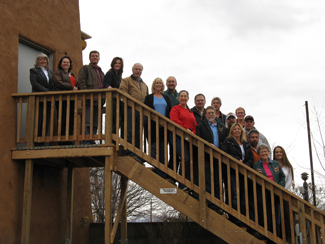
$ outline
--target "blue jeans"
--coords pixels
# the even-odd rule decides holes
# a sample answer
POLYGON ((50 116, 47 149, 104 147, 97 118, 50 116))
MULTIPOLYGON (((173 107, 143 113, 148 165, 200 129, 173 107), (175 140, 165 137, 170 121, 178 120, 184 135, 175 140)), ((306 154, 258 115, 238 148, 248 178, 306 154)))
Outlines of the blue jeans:
MULTIPOLYGON (((90 110, 90 102, 86 102, 86 110, 85 129, 85 135, 90 135, 90 115, 91 117, 90 110)), ((93 107, 93 116, 92 114, 93 120, 93 133, 94 135, 97 134, 98 124, 98 104, 94 104, 93 107)))
MULTIPOLYGON (((186 141, 184 141, 184 154, 185 172, 185 178, 188 180, 190 180, 190 158, 189 143, 186 141)), ((181 158, 182 160, 182 150, 181 139, 178 135, 176 138, 176 149, 177 157, 181 158)), ((182 175, 182 161, 181 159, 179 166, 179 174, 182 175)), ((180 184, 180 186, 183 186, 183 184, 180 184)))
MULTIPOLYGON (((244 216, 246 211, 245 208, 245 190, 244 179, 241 177, 243 176, 239 174, 239 188, 240 200, 239 198, 240 204, 240 208, 241 214, 244 214, 244 216)), ((236 176, 233 171, 233 173, 230 175, 231 179, 231 196, 232 208, 237 210, 237 201, 238 203, 237 195, 236 182, 237 184, 236 176)), ((243 223, 239 220, 231 215, 229 215, 229 220, 239 226, 243 226, 243 223)))
POLYGON ((214 175, 214 182, 211 182, 211 175, 210 160, 206 160, 205 163, 205 171, 206 187, 206 191, 211 194, 211 185, 214 184, 214 193, 216 198, 220 199, 220 195, 219 186, 220 188, 219 179, 219 175, 218 160, 216 159, 215 158, 213 163, 214 175))
MULTIPOLYGON (((159 138, 159 162, 164 165, 165 163, 164 158, 165 160, 164 153, 164 139, 163 135, 160 135, 159 138)), ((156 141, 151 143, 151 157, 155 159, 156 159, 157 153, 156 154, 157 145, 156 141)), ((160 176, 165 179, 166 177, 166 173, 159 169, 160 168, 155 168, 154 171, 156 173, 160 176)))
MULTIPOLYGON (((140 148, 140 113, 137 111, 135 111, 135 117, 133 120, 132 115, 132 109, 133 108, 129 107, 127 109, 127 141, 128 143, 132 143, 132 124, 135 123, 135 146, 136 148, 140 148)), ((134 156, 135 154, 129 150, 126 150, 125 154, 128 156, 134 156)))

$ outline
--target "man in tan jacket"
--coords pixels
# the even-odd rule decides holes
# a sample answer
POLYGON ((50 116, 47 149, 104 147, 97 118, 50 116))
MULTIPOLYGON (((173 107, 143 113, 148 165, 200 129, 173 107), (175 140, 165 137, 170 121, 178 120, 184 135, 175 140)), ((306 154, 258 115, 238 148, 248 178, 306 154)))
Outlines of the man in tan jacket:
MULTIPOLYGON (((143 67, 141 63, 135 63, 132 68, 132 75, 122 80, 120 85, 120 89, 139 101, 143 103, 145 98, 148 94, 148 88, 141 78, 143 67)), ((135 146, 140 149, 140 113, 137 111, 135 111, 135 118, 132 118, 132 108, 128 106, 127 111, 127 141, 132 144, 132 122, 135 121, 135 146)), ((127 150, 126 155, 130 156, 135 155, 132 151, 127 150)))

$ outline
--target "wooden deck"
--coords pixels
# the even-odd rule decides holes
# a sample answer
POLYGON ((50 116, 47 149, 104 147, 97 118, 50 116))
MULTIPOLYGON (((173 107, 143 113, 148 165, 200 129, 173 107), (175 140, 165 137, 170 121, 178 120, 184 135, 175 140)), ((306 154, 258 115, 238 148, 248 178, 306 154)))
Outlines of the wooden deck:
MULTIPOLYGON (((126 205, 126 194, 129 180, 132 180, 150 192, 228 243, 264 243, 252 235, 230 222, 224 215, 220 215, 206 206, 207 199, 226 212, 234 216, 250 228, 276 243, 286 243, 287 239, 284 223, 282 226, 282 237, 277 237, 275 229, 275 213, 272 217, 272 231, 268 231, 265 217, 262 225, 258 222, 257 199, 258 194, 262 194, 263 199, 269 191, 271 198, 272 208, 274 213, 274 196, 279 198, 281 210, 281 222, 290 224, 290 243, 295 243, 294 236, 294 226, 298 222, 302 238, 302 243, 314 243, 321 244, 324 236, 324 227, 325 213, 228 155, 183 128, 119 90, 113 89, 106 90, 78 91, 72 94, 68 92, 60 92, 12 94, 17 103, 17 145, 25 144, 12 149, 12 159, 25 163, 25 177, 22 234, 22 243, 29 243, 29 236, 33 173, 33 167, 34 163, 40 163, 53 167, 68 167, 68 194, 67 205, 69 210, 67 214, 66 233, 66 239, 73 244, 72 237, 73 195, 74 167, 105 167, 105 209, 110 209, 111 183, 111 175, 113 171, 122 176, 121 185, 122 193, 117 219, 121 219, 122 231, 122 238, 121 243, 126 243, 127 238, 126 205), (176 136, 181 139, 182 148, 188 143, 190 151, 190 181, 176 171, 176 155, 174 154, 174 169, 168 167, 168 154, 163 164, 151 157, 151 147, 146 148, 153 143, 150 136, 145 140, 146 136, 156 131, 156 135, 163 126, 164 130, 164 142, 168 141, 167 134, 172 134, 173 148, 176 152, 176 136), (246 214, 242 214, 238 200, 237 209, 232 208, 230 194, 230 169, 234 170, 237 178, 237 196, 239 200, 239 177, 243 177, 246 190, 249 182, 253 186, 251 190, 254 198, 255 219, 251 220, 248 213, 248 189, 245 193, 246 205, 246 214), (170 176, 191 189, 200 196, 197 200, 160 177, 139 163, 132 157, 120 156, 122 151, 127 149, 170 176), (54 105, 57 100, 61 105, 63 100, 75 101, 74 114, 74 128, 73 135, 68 135, 68 125, 65 129, 67 136, 61 136, 61 129, 62 118, 60 106, 57 111, 54 105), (99 135, 91 131, 90 135, 85 135, 85 101, 92 103, 99 102, 98 113, 99 135), (213 186, 210 194, 206 192, 204 163, 207 156, 212 163, 214 159, 218 159, 218 176, 214 176, 213 169, 210 176, 212 181, 218 180, 220 184, 220 199, 215 196, 213 186), (125 136, 128 128, 127 122, 128 110, 132 109, 132 122, 137 111, 140 116, 140 147, 135 147, 134 131, 136 127, 132 123, 133 135, 132 142, 127 142, 126 137, 121 137, 119 130, 122 122, 125 136), (56 143, 73 142, 72 146, 53 146, 35 147, 35 143, 56 143), (46 106, 43 106, 43 118, 39 118, 39 111, 40 103, 51 102, 51 111, 46 111, 46 106), (81 145, 81 141, 96 140, 99 144, 88 146, 81 145), (46 112, 51 114, 50 128, 46 128, 46 112), (114 130, 112 126, 113 117, 118 118, 124 117, 124 121, 117 119, 114 130), (228 182, 228 194, 222 187, 222 181, 228 182), (222 165, 227 168, 227 177, 222 176, 222 165), (161 189, 171 189, 171 194, 162 194, 161 189), (112 104, 116 104, 116 114, 113 116, 112 104), (289 213, 289 218, 284 217, 284 207, 289 213), (40 125, 42 129, 42 135, 36 134, 40 125), (100 108, 105 98, 107 107, 100 108), (151 129, 151 121, 155 122, 156 126, 151 129), (261 193, 256 189, 261 186, 261 193), (143 126, 146 121, 148 126, 143 126), (198 180, 194 181, 197 174, 198 180)), ((113 243, 119 221, 112 226, 110 212, 106 211, 106 218, 105 232, 105 243, 113 243)), ((185 172, 184 159, 184 151, 182 151, 182 171, 185 172)), ((262 204, 264 217, 266 215, 266 204, 265 199, 262 204)), ((157 135, 156 145, 159 146, 159 139, 157 135)), ((66 117, 67 126, 70 118, 66 117)), ((92 128, 93 118, 89 124, 92 128)), ((164 147, 167 153, 167 142, 164 147)), ((91 114, 95 113, 91 108, 91 114)), ((159 150, 156 157, 159 158, 159 150)))

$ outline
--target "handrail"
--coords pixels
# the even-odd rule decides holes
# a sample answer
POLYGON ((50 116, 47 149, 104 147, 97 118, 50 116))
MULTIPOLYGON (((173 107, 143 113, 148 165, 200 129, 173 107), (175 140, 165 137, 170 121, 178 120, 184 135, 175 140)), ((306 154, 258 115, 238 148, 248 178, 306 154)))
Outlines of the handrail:
POLYGON ((294 240, 295 234, 294 226, 298 222, 303 238, 303 243, 319 243, 324 236, 325 213, 249 167, 192 133, 125 93, 117 89, 100 89, 98 90, 84 90, 72 92, 51 92, 12 94, 17 104, 17 129, 16 142, 32 146, 36 143, 52 142, 68 142, 79 143, 85 140, 100 140, 102 144, 115 145, 117 149, 121 144, 127 150, 131 151, 155 167, 199 194, 199 198, 201 210, 202 226, 204 226, 206 215, 205 209, 206 199, 276 243, 285 242, 288 238, 285 233, 291 234, 289 239, 294 240), (172 167, 168 166, 168 157, 164 157, 164 163, 159 162, 159 142, 164 139, 164 152, 167 152, 167 140, 171 139, 173 146, 173 151, 177 152, 176 141, 180 142, 181 148, 181 169, 183 173, 179 174, 176 163, 176 153, 172 154, 173 162, 172 167), (240 183, 245 185, 245 206, 241 206, 237 200, 237 209, 232 208, 230 193, 231 192, 230 171, 236 172, 236 189, 237 199, 240 199, 240 183), (90 121, 90 134, 86 135, 85 131, 86 103, 90 102, 90 113, 94 114, 93 104, 98 103, 98 135, 92 129, 94 122, 92 115, 90 121), (220 197, 215 196, 214 184, 211 185, 211 193, 206 192, 205 185, 206 180, 204 162, 210 162, 210 177, 212 182, 218 180, 220 197), (282 237, 276 236, 275 213, 275 200, 279 203, 281 211, 282 237), (269 194, 272 204, 272 226, 271 231, 268 230, 266 204, 265 198, 269 194), (136 114, 139 114, 140 128, 140 145, 136 147, 135 136, 135 124, 136 114), (184 147, 188 147, 190 156, 189 165, 190 179, 185 178, 185 152, 184 147), (132 115, 132 141, 127 142, 128 122, 128 115, 132 115), (104 108, 106 115, 104 130, 102 130, 103 122, 102 107, 105 98, 106 100, 106 108, 104 108), (152 157, 151 147, 152 143, 156 143, 156 159, 152 157), (74 116, 73 133, 69 136, 69 123, 74 116), (61 135, 62 117, 66 117, 66 126, 62 129, 66 135, 61 135), (258 198, 262 195, 262 211, 258 211, 258 198), (152 141, 151 135, 155 130, 156 136, 156 142, 152 141), (61 113, 66 102, 66 116, 61 113), (259 223, 258 218, 263 215, 263 222, 259 223), (290 230, 286 230, 284 222, 290 226, 290 230), (159 130, 163 131, 162 138, 159 138, 159 130), (227 187, 225 192, 222 186, 223 181, 227 187), (219 163, 217 168, 214 163, 217 159, 219 163), (23 117, 26 117, 26 124, 23 124, 23 117), (250 219, 250 209, 254 218, 250 219), (284 211, 289 212, 289 216, 285 216, 284 211), (168 138, 168 134, 172 134, 172 138, 168 138), (25 135, 20 135, 25 129, 25 135), (213 172, 217 170, 218 176, 213 172), (54 108, 56 103, 59 108, 54 108), (118 118, 115 123, 113 118, 118 118), (222 172, 226 170, 226 176, 222 172), (68 105, 75 103, 72 107, 68 105), (69 109, 73 110, 72 115, 69 109), (145 150, 148 143, 148 150, 145 150))

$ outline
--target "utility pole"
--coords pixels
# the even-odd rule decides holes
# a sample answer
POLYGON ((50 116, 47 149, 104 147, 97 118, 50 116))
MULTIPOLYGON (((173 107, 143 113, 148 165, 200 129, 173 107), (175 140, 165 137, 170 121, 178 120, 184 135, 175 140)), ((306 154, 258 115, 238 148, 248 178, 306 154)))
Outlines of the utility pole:
POLYGON ((311 168, 311 173, 312 185, 313 199, 313 203, 315 207, 316 205, 316 199, 315 190, 314 173, 313 164, 312 153, 311 140, 310 131, 309 114, 308 105, 308 101, 305 101, 306 112, 307 126, 308 139, 309 145, 310 164, 311 168))

